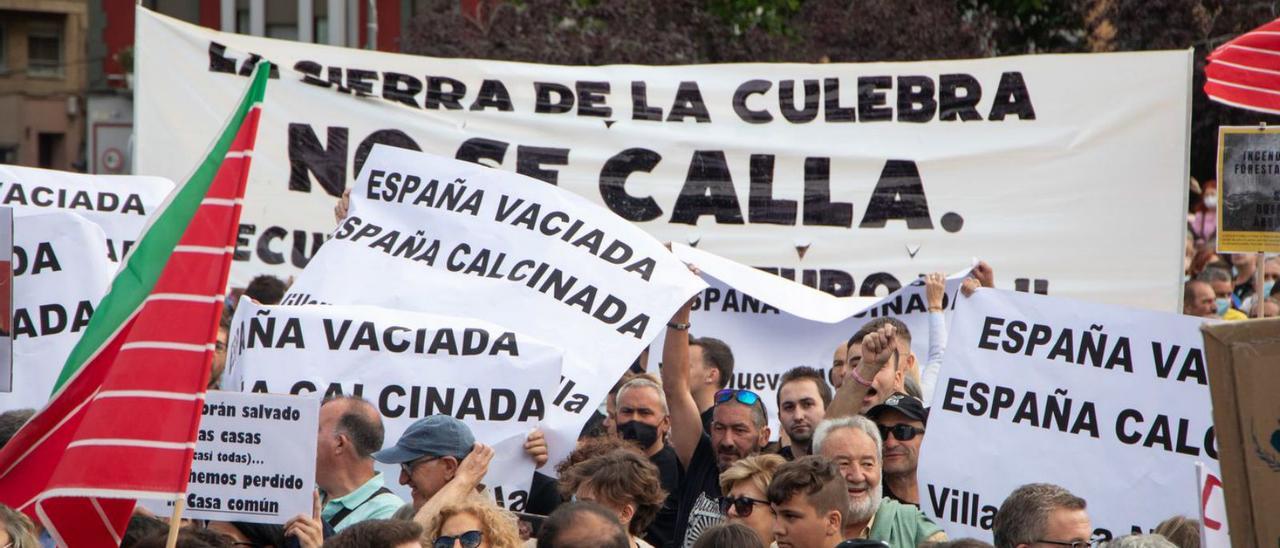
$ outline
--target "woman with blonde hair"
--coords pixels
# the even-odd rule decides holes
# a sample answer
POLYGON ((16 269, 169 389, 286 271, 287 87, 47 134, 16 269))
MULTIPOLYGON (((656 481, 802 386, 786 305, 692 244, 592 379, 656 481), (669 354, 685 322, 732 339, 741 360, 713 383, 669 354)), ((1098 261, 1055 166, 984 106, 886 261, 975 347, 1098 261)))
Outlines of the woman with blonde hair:
POLYGON ((432 548, 519 548, 521 544, 515 517, 487 500, 472 497, 463 502, 447 505, 441 508, 427 535, 432 548))
POLYGON ((35 535, 35 528, 30 518, 0 503, 0 546, 15 548, 40 548, 35 535))
POLYGON ((754 531, 764 546, 769 546, 773 541, 773 531, 774 513, 767 497, 768 486, 779 466, 786 462, 783 457, 772 454, 763 454, 745 458, 735 462, 720 475, 721 491, 725 494, 720 500, 720 506, 726 517, 726 522, 743 524, 754 531))

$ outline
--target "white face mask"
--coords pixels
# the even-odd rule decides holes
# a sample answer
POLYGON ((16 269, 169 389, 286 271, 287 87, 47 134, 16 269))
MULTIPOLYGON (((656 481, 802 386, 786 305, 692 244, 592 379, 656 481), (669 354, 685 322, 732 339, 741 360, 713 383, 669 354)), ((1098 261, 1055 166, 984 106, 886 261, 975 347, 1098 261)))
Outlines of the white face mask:
POLYGON ((1217 198, 1216 194, 1214 195, 1209 195, 1204 197, 1203 202, 1206 207, 1212 209, 1216 208, 1217 204, 1217 198))

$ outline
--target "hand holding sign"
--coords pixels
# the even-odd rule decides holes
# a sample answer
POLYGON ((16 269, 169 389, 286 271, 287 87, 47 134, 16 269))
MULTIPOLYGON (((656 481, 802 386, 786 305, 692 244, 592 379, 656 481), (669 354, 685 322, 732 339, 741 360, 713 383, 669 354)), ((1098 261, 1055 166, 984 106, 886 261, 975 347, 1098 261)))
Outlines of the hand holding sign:
POLYGON ((926 290, 927 304, 929 312, 943 311, 943 303, 946 290, 946 276, 940 272, 927 274, 924 279, 926 290))
POLYGON ((302 515, 297 515, 285 524, 285 536, 292 536, 296 538, 302 548, 319 548, 324 544, 323 529, 321 522, 321 500, 318 492, 313 492, 313 510, 310 518, 302 515))
POLYGON ((548 460, 548 446, 544 434, 539 430, 533 430, 526 439, 524 446, 525 451, 535 463, 535 468, 540 468, 546 464, 548 460))

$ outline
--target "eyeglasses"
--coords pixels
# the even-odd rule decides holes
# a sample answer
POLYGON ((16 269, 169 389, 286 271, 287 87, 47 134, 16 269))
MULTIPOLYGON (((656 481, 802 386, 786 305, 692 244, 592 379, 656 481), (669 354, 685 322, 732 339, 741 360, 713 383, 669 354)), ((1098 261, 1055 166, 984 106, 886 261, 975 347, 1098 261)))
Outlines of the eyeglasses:
POLYGON ((1080 540, 1069 542, 1056 541, 1040 539, 1033 542, 1038 543, 1075 548, 1089 548, 1098 544, 1090 540, 1080 540))
POLYGON ((729 508, 732 507, 736 516, 745 518, 750 516, 753 511, 755 504, 767 505, 771 504, 767 501, 744 496, 736 497, 721 497, 719 500, 719 506, 721 513, 728 515, 729 508))
POLYGON ((432 456, 430 457, 425 457, 405 463, 401 463, 401 469, 404 474, 408 476, 412 476, 413 470, 417 465, 440 459, 442 457, 436 456, 432 456))
POLYGON ((741 389, 723 389, 715 393, 715 404, 724 403, 734 399, 738 402, 748 406, 753 406, 760 401, 759 395, 749 390, 741 389))
POLYGON ((924 429, 915 427, 908 424, 898 424, 891 427, 881 425, 877 425, 882 438, 887 440, 890 434, 899 441, 908 441, 914 439, 917 435, 921 435, 925 433, 924 429))
POLYGON ((441 536, 436 538, 433 545, 434 548, 452 548, 455 544, 455 540, 461 543, 463 548, 475 548, 480 545, 483 535, 481 531, 477 530, 468 531, 456 536, 441 536))

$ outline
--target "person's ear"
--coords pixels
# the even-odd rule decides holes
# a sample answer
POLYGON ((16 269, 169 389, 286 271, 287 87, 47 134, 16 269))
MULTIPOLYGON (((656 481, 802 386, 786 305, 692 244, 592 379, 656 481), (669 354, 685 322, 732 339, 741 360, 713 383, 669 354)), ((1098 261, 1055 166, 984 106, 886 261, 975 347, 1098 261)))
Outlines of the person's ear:
POLYGON ((827 536, 836 535, 842 535, 843 531, 842 522, 842 515, 840 511, 836 510, 832 510, 825 515, 827 536))
POLYGON ((446 477, 450 480, 455 476, 460 461, 455 457, 451 456, 447 456, 440 459, 441 463, 445 470, 446 477))
POLYGON ((619 520, 625 528, 629 529, 628 526, 635 514, 635 506, 632 504, 625 504, 619 511, 619 520))
POLYGON ((758 441, 757 442, 757 449, 761 449, 767 446, 771 438, 771 432, 770 428, 767 424, 761 428, 758 441))

